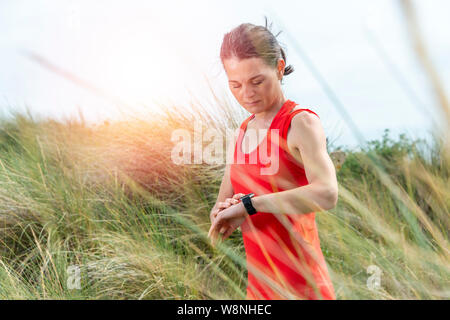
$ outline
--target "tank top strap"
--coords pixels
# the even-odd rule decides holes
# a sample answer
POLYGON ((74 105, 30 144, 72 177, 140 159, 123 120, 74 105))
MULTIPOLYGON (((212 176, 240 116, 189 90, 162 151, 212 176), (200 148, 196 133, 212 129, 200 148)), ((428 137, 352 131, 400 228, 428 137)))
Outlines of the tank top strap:
POLYGON ((240 146, 242 143, 243 136, 246 129, 248 123, 255 115, 253 114, 243 121, 239 129, 239 133, 237 138, 236 141, 234 151, 234 163, 236 163, 238 154, 236 153, 241 152, 241 149, 237 147, 240 146))
POLYGON ((285 115, 287 115, 291 113, 291 112, 298 104, 293 101, 289 100, 290 103, 289 104, 287 108, 286 109, 285 115))

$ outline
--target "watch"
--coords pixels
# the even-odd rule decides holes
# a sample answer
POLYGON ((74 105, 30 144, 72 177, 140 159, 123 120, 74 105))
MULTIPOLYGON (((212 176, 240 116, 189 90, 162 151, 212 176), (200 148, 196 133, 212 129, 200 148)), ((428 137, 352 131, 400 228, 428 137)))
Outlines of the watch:
POLYGON ((240 198, 240 199, 243 203, 249 215, 252 215, 257 213, 256 209, 254 208, 252 204, 251 199, 254 195, 252 192, 241 197, 240 198))

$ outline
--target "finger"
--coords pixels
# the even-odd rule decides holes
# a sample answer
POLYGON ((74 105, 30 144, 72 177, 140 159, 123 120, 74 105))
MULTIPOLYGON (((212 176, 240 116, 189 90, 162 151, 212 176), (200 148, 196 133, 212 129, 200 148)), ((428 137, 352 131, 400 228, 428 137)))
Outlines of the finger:
POLYGON ((227 232, 227 227, 223 226, 220 230, 219 234, 220 233, 221 234, 225 234, 226 230, 227 232))
POLYGON ((233 204, 233 200, 235 199, 232 198, 228 198, 224 201, 229 205, 227 206, 231 206, 233 204))
POLYGON ((229 227, 225 233, 224 233, 222 237, 222 241, 226 240, 234 231, 235 229, 231 227, 230 228, 229 227))
POLYGON ((210 228, 211 229, 209 229, 207 237, 210 238, 211 233, 212 229, 212 224, 210 228))
POLYGON ((215 244, 219 236, 219 232, 220 226, 217 224, 216 224, 212 231, 212 236, 213 244, 215 244))
POLYGON ((222 210, 219 210, 213 214, 213 218, 216 219, 220 213, 220 212, 224 210, 225 209, 220 209, 222 210))
POLYGON ((219 202, 218 207, 220 209, 224 209, 229 207, 231 205, 227 202, 219 202))
POLYGON ((216 214, 221 210, 217 208, 213 210, 212 210, 211 214, 216 214))
MULTIPOLYGON (((218 229, 222 226, 218 224, 219 220, 215 220, 213 224, 210 229, 209 238, 210 236, 212 244, 214 247, 215 241, 217 238, 218 229)), ((220 219, 219 217, 218 219, 220 219)))
POLYGON ((227 198, 226 201, 229 205, 231 205, 235 204, 239 202, 239 200, 234 198, 227 198))
POLYGON ((233 199, 241 200, 240 199, 240 197, 244 196, 246 194, 242 193, 238 193, 233 195, 233 199))
POLYGON ((210 215, 211 217, 214 213, 215 214, 220 211, 220 210, 220 209, 216 207, 218 206, 215 207, 211 210, 210 215))
POLYGON ((213 233, 213 231, 216 226, 215 220, 211 225, 211 226, 208 233, 208 238, 211 238, 213 233))

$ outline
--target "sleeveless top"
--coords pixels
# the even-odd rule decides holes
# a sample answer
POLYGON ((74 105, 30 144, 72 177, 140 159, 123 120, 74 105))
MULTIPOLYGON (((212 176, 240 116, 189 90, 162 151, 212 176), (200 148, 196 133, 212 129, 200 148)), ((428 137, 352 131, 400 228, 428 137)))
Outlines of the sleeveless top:
MULTIPOLYGON (((261 212, 247 216, 241 227, 246 256, 248 276, 247 293, 246 299, 335 299, 335 293, 321 249, 315 218, 315 212, 303 214, 276 214, 261 212)), ((234 158, 230 168, 230 179, 235 193, 253 193, 257 196, 270 193, 275 193, 309 184, 303 167, 289 152, 287 145, 287 134, 292 117, 297 113, 305 111, 319 116, 310 109, 301 109, 291 112, 297 104, 291 100, 287 100, 280 109, 273 119, 264 139, 257 147, 249 153, 242 153, 242 141, 249 121, 254 118, 254 113, 241 124, 234 152, 234 158)))

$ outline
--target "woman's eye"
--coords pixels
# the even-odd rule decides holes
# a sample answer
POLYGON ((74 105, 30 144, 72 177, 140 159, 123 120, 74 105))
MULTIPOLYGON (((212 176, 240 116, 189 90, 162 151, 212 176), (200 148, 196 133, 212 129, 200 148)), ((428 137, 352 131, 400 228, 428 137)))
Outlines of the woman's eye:
MULTIPOLYGON (((264 81, 260 81, 258 82, 254 82, 253 85, 258 85, 262 83, 264 81)), ((232 88, 236 89, 242 87, 240 86, 232 86, 232 88)))

